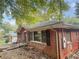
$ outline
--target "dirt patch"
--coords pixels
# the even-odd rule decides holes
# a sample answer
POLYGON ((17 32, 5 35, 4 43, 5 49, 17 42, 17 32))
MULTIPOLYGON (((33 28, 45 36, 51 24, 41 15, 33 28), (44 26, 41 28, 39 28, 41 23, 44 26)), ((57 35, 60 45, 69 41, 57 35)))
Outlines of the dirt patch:
POLYGON ((25 49, 22 47, 23 48, 18 48, 13 50, 2 52, 0 52, 0 59, 51 59, 46 55, 45 55, 34 49, 25 49))

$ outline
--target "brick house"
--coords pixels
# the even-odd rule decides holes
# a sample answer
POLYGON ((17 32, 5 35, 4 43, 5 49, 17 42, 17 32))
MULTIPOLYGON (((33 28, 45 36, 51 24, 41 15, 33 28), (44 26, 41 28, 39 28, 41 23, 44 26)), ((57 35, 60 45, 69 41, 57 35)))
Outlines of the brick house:
POLYGON ((30 43, 28 44, 31 46, 41 51, 49 56, 53 59, 68 59, 70 55, 74 54, 77 50, 78 52, 79 46, 79 26, 78 25, 62 22, 49 21, 47 21, 49 22, 42 22, 38 24, 34 27, 29 29, 29 35, 28 33, 30 43))

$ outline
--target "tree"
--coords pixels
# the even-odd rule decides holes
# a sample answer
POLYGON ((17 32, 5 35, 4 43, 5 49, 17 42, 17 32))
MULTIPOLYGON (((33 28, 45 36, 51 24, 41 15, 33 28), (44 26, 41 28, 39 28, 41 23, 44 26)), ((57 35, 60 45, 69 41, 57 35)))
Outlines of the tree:
POLYGON ((0 38, 1 38, 6 34, 7 34, 11 31, 15 32, 17 27, 18 26, 12 25, 11 24, 7 22, 3 23, 4 22, 0 21, 0 38))
POLYGON ((68 9, 68 5, 63 1, 65 0, 61 0, 59 1, 60 0, 1 0, 0 3, 0 11, 2 16, 2 12, 3 14, 5 10, 7 15, 11 15, 15 18, 17 23, 20 24, 25 23, 23 24, 29 23, 33 23, 44 20, 48 20, 50 17, 51 19, 53 15, 55 18, 59 18, 61 16, 59 12, 60 12, 60 9, 61 8, 61 11, 66 10, 68 9), (61 1, 62 6, 60 7, 60 2, 61 1))
POLYGON ((3 28, 5 33, 3 34, 9 33, 11 31, 16 31, 16 26, 9 24, 11 23, 5 22, 7 23, 2 23, 2 30, 3 28))
POLYGON ((76 10, 75 11, 77 12, 75 13, 77 18, 79 18, 79 3, 77 1, 76 6, 76 10))

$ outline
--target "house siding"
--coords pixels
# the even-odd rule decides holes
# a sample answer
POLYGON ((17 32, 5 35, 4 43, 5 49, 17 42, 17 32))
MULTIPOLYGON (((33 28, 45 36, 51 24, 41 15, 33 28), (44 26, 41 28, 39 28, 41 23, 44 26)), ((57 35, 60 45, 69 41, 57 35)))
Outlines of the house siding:
POLYGON ((50 33, 50 46, 49 46, 35 42, 30 42, 30 45, 28 46, 31 46, 37 49, 51 57, 51 58, 56 59, 57 59, 56 48, 56 39, 55 41, 56 37, 55 39, 56 35, 56 32, 52 30, 49 29, 50 33))
POLYGON ((59 43, 60 49, 59 47, 60 53, 60 59, 65 59, 65 58, 70 56, 70 55, 75 53, 78 49, 79 45, 78 47, 78 39, 76 35, 76 31, 77 32, 79 33, 79 31, 69 30, 67 30, 71 33, 70 34, 71 43, 66 43, 67 47, 66 45, 66 48, 63 49, 62 47, 63 43, 62 44, 63 37, 66 37, 66 30, 65 32, 63 28, 63 31, 58 31, 59 37, 59 43), (62 34, 63 32, 63 36, 62 34))
MULTIPOLYGON (((49 29, 50 32, 50 46, 47 46, 45 42, 38 43, 38 42, 32 42, 29 40, 30 42, 29 42, 29 46, 36 48, 37 50, 39 50, 40 52, 47 54, 48 56, 50 56, 52 59, 64 59, 72 54, 75 53, 75 51, 77 51, 79 49, 79 30, 76 30, 76 29, 74 30, 73 29, 61 29, 61 28, 49 29), (70 40, 72 41, 69 43, 66 41, 66 48, 61 47, 63 46, 63 41, 62 40, 63 40, 63 37, 65 37, 66 38, 66 34, 67 34, 66 32, 70 32, 70 40), (57 37, 58 37, 58 42, 56 41, 57 40, 57 38, 56 38, 56 33, 57 33, 57 37), (58 55, 56 54, 59 53, 58 55), (59 58, 56 57, 58 56, 59 58), (58 50, 58 52, 57 51, 58 50), (78 33, 78 34, 77 33, 78 33), (77 35, 76 34, 77 34, 77 35)), ((22 39, 21 35, 19 35, 19 41, 21 41, 22 39)), ((23 35, 25 37, 25 36, 27 33, 24 33, 24 35, 23 35)), ((21 33, 20 34, 25 30, 21 30, 21 33)), ((33 33, 34 31, 32 31, 33 33)), ((43 31, 41 30, 41 31, 43 31)), ((32 38, 34 40, 33 38, 32 38)), ((33 34, 34 35, 34 34, 33 34)), ((67 40, 67 39, 66 39, 67 40)))

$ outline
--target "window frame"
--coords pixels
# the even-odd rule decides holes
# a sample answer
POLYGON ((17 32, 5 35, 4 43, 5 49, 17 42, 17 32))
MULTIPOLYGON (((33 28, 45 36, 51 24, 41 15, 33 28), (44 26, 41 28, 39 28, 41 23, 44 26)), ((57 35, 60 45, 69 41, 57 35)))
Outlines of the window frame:
MULTIPOLYGON (((40 40, 35 39, 35 36, 36 34, 33 31, 32 33, 34 33, 34 34, 32 34, 33 39, 31 41, 42 42, 42 43, 46 43, 47 44, 47 46, 50 46, 51 45, 50 38, 51 35, 50 35, 50 31, 49 30, 42 30, 42 31, 40 31, 41 32, 41 35, 40 36, 41 36, 41 39, 40 40), (43 36, 43 34, 45 35, 45 37, 43 36), (44 31, 44 33, 42 33, 44 31), (48 32, 46 33, 46 31, 48 32), (44 38, 43 37, 44 37, 44 38)), ((38 31, 35 31, 35 32, 38 32, 38 31)), ((38 35, 37 36, 38 36, 38 35)))
POLYGON ((68 41, 72 42, 71 37, 71 32, 70 31, 66 31, 65 38, 66 36, 66 41, 68 41))
POLYGON ((38 41, 41 42, 42 40, 41 31, 35 31, 34 34, 34 41, 38 41), (40 38, 39 39, 39 37, 40 37, 40 38))

